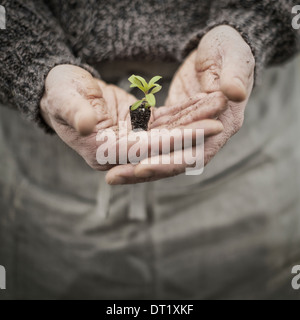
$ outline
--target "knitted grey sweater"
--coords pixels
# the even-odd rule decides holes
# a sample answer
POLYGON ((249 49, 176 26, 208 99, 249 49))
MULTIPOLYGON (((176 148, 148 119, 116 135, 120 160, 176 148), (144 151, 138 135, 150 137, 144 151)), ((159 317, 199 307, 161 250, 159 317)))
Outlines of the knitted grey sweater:
POLYGON ((143 0, 63 0, 0 0, 6 11, 6 30, 0 30, 0 102, 17 108, 28 118, 47 128, 39 114, 39 104, 44 88, 44 80, 50 70, 56 65, 65 63, 78 65, 97 75, 93 65, 106 60, 123 59, 173 61, 182 61, 187 54, 196 47, 200 39, 210 28, 222 24, 231 25, 239 31, 252 49, 256 60, 256 69, 259 74, 267 66, 284 62, 300 49, 300 33, 291 27, 293 0, 143 0))

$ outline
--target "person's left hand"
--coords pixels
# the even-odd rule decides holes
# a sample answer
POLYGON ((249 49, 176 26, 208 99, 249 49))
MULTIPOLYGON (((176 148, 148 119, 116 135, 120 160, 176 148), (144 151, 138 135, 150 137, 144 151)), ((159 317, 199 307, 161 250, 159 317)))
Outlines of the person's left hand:
MULTIPOLYGON (((173 78, 165 105, 171 107, 169 113, 167 108, 162 109, 161 115, 158 108, 157 114, 161 117, 152 125, 156 125, 168 118, 170 122, 181 123, 182 112, 174 113, 174 105, 183 106, 192 97, 198 94, 203 94, 204 100, 201 106, 193 109, 187 108, 183 113, 190 112, 189 122, 185 114, 185 125, 198 119, 213 118, 217 115, 213 108, 218 109, 217 118, 222 124, 224 129, 220 134, 205 138, 204 155, 204 164, 206 165, 234 134, 239 131, 243 124, 245 108, 253 87, 255 61, 251 49, 236 30, 228 26, 218 26, 207 33, 201 40, 197 49, 188 56, 173 78), (213 97, 209 104, 205 100, 209 97, 213 97), (221 93, 229 99, 224 100, 221 93)), ((116 177, 121 176, 114 184, 121 184, 151 181, 183 173, 186 166, 173 164, 168 165, 154 164, 144 164, 120 166, 111 170, 106 177, 109 183, 116 177)))
POLYGON ((209 138, 205 143, 205 164, 207 164, 232 136, 240 130, 243 124, 245 108, 253 87, 255 61, 251 49, 238 32, 230 26, 217 26, 211 30, 202 38, 197 49, 191 53, 177 72, 173 79, 166 102, 169 106, 184 100, 193 95, 200 92, 210 93, 218 91, 222 91, 228 99, 228 106, 218 118, 222 123, 224 127, 224 131, 219 135, 209 138))

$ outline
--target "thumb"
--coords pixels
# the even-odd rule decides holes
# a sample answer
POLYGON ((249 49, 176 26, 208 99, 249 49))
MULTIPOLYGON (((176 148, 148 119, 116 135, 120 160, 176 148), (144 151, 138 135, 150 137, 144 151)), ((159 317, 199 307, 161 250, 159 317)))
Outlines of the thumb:
POLYGON ((244 54, 242 49, 240 48, 239 52, 225 51, 220 75, 220 89, 229 100, 236 102, 241 102, 247 99, 249 88, 253 83, 253 67, 251 62, 251 56, 247 58, 244 54))
POLYGON ((62 116, 63 120, 64 120, 81 135, 85 136, 92 133, 98 121, 98 117, 96 112, 92 105, 90 104, 88 100, 85 99, 80 95, 75 98, 71 100, 66 108, 67 109, 62 116))
POLYGON ((238 31, 231 27, 227 26, 221 26, 220 29, 225 35, 222 40, 222 59, 220 77, 220 90, 226 95, 229 100, 236 102, 241 102, 247 99, 248 95, 249 89, 253 84, 253 78, 255 62, 252 52, 248 44, 244 40, 238 31))
POLYGON ((201 40, 197 50, 196 65, 197 75, 203 92, 222 91, 229 100, 237 102, 241 102, 247 98, 249 90, 253 84, 253 77, 255 61, 251 50, 238 31, 229 26, 223 25, 211 29, 201 40))

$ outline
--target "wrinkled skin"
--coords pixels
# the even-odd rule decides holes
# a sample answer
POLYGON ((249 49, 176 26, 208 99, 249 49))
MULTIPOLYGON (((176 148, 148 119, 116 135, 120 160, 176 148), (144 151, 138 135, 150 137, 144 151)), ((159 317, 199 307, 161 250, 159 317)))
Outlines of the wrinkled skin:
MULTIPOLYGON (((101 143, 96 141, 97 133, 111 128, 121 140, 125 138, 119 135, 118 121, 126 121, 130 129, 130 123, 129 106, 137 99, 120 88, 113 85, 108 85, 102 81, 94 78, 86 71, 79 67, 68 65, 60 65, 51 70, 46 80, 45 86, 46 90, 41 101, 41 111, 44 119, 55 131, 63 141, 82 156, 85 160, 93 169, 104 171, 110 169, 113 165, 99 165, 96 159, 96 152, 101 143)), ((174 123, 167 118, 162 121, 155 121, 155 119, 161 119, 162 114, 170 114, 181 110, 186 113, 185 109, 188 107, 195 110, 205 104, 205 110, 216 117, 219 112, 219 105, 225 104, 221 98, 219 104, 213 107, 211 111, 209 106, 216 103, 212 97, 206 99, 196 96, 186 102, 186 103, 171 107, 163 107, 153 110, 151 120, 150 128, 174 128, 174 123)), ((223 130, 222 124, 216 120, 208 120, 205 112, 200 113, 198 110, 199 116, 193 125, 205 129, 206 136, 216 135, 223 130)), ((191 125, 189 118, 186 116, 181 119, 181 127, 185 127, 191 125)), ((128 150, 133 143, 128 142, 128 150)), ((215 96, 222 96, 218 92, 215 96)))
POLYGON ((220 135, 213 137, 206 141, 205 163, 207 163, 231 137, 241 129, 243 123, 245 108, 253 87, 255 61, 250 48, 235 29, 227 26, 221 26, 215 28, 205 35, 199 45, 197 50, 190 55, 175 76, 165 105, 171 105, 177 100, 182 100, 198 92, 203 92, 210 93, 220 91, 228 98, 227 107, 219 117, 224 127, 224 131, 220 135), (186 83, 192 84, 187 87, 186 83))
MULTIPOLYGON (((249 47, 244 41, 237 31, 230 27, 222 26, 213 29, 204 36, 196 50, 190 54, 175 75, 164 107, 153 110, 149 126, 150 130, 156 128, 203 128, 205 135, 205 164, 211 159, 233 134, 241 128, 243 121, 245 107, 253 86, 254 59, 249 47)), ((67 65, 61 65, 52 69, 46 78, 44 95, 41 101, 41 112, 46 122, 53 128, 63 141, 80 154, 91 167, 96 170, 109 170, 106 178, 108 183, 115 184, 135 183, 155 180, 179 174, 185 171, 186 164, 155 165, 147 164, 131 165, 133 164, 111 166, 107 165, 100 166, 96 160, 96 151, 100 144, 96 140, 96 135, 99 130, 111 129, 118 133, 118 121, 126 121, 130 124, 129 107, 137 98, 116 87, 94 78, 86 71, 78 67, 67 65)))

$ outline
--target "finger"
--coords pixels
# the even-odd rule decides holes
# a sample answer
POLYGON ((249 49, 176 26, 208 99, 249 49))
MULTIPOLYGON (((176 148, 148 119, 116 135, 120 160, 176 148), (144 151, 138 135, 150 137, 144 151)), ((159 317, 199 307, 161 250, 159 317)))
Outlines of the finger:
POLYGON ((108 171, 105 178, 107 183, 111 185, 135 184, 138 183, 147 182, 152 181, 150 177, 148 180, 147 178, 141 178, 135 177, 134 173, 135 165, 129 164, 125 164, 127 165, 120 165, 113 168, 108 171))
POLYGON ((84 136, 89 134, 93 132, 95 126, 99 120, 99 116, 94 108, 87 99, 84 98, 80 95, 79 95, 69 101, 61 108, 59 116, 63 120, 69 125, 76 130, 79 134, 84 136))
POLYGON ((224 54, 224 58, 220 78, 220 88, 224 94, 228 97, 229 100, 237 102, 243 102, 247 97, 247 93, 249 88, 253 83, 254 62, 253 61, 251 52, 249 47, 240 46, 239 51, 234 51, 227 49, 224 54))
POLYGON ((188 129, 192 129, 194 130, 199 129, 203 129, 204 131, 204 137, 206 138, 220 134, 224 129, 224 127, 221 121, 212 119, 204 119, 206 120, 202 120, 190 123, 190 124, 179 127, 179 128, 188 129))
MULTIPOLYGON (((134 169, 134 176, 138 178, 151 178, 151 181, 176 175, 183 173, 187 167, 194 167, 196 162, 198 170, 202 169, 205 160, 203 150, 199 149, 199 146, 203 146, 204 140, 198 141, 199 135, 196 138, 196 143, 186 145, 181 149, 174 150, 174 148, 170 154, 163 154, 155 155, 141 161, 134 169)), ((217 136, 222 132, 224 128, 221 122, 216 120, 203 120, 185 127, 191 129, 198 129, 200 128, 204 130, 204 135, 205 139, 212 137, 217 136)), ((128 180, 132 181, 134 180, 130 179, 128 180)))
POLYGON ((144 160, 134 168, 134 174, 136 178, 151 178, 151 180, 156 180, 169 177, 175 176, 185 172, 187 168, 191 168, 197 166, 198 170, 203 169, 204 159, 204 153, 201 147, 195 147, 191 148, 186 148, 182 150, 177 150, 169 154, 165 154, 156 156, 149 159, 144 160))
POLYGON ((198 94, 193 96, 186 99, 183 103, 179 103, 175 105, 169 105, 161 107, 154 109, 154 119, 158 119, 164 116, 169 116, 174 115, 179 112, 190 106, 191 106, 205 98, 208 95, 204 93, 200 93, 198 94))
MULTIPOLYGON (((132 164, 123 165, 119 165, 111 169, 108 173, 106 179, 107 183, 112 184, 119 184, 136 183, 155 180, 159 179, 183 172, 187 165, 187 163, 183 160, 180 165, 176 164, 168 169, 167 166, 163 165, 163 169, 159 167, 158 174, 152 177, 151 175, 147 176, 136 176, 134 169, 137 166, 132 164)), ((221 122, 216 120, 202 120, 185 127, 184 129, 203 129, 205 138, 217 135, 223 131, 223 126, 221 122)), ((152 151, 149 143, 148 147, 148 151, 140 162, 153 160, 156 163, 162 163, 163 159, 169 155, 169 153, 165 154, 161 154, 164 147, 160 141, 158 154, 153 153, 153 149, 152 151), (159 158, 157 162, 156 157, 159 158), (151 157, 147 157, 151 154, 151 157)), ((178 159, 178 151, 180 157, 182 149, 178 149, 174 150, 174 148, 177 144, 172 140, 170 138, 168 149, 171 153, 170 164, 175 158, 178 159)), ((195 130, 192 131, 191 142, 190 146, 194 146, 204 141, 201 138, 199 141, 199 134, 203 137, 203 132, 195 134, 195 130)), ((186 139, 181 146, 187 146, 186 139)), ((153 171, 155 172, 157 168, 153 167, 153 171)), ((184 136, 179 138, 184 140, 184 136)), ((143 167, 146 169, 150 169, 143 167)))
POLYGON ((203 123, 197 124, 197 127, 190 126, 177 128, 173 130, 166 129, 136 132, 131 132, 127 135, 123 135, 119 140, 116 136, 116 132, 103 132, 103 136, 99 135, 97 138, 97 142, 101 148, 101 153, 103 160, 106 153, 107 155, 106 159, 110 159, 108 154, 109 150, 116 150, 117 163, 124 163, 124 161, 130 163, 137 163, 148 157, 151 154, 160 154, 166 152, 170 152, 177 148, 181 149, 186 140, 195 145, 205 133, 207 137, 220 133, 223 129, 223 126, 220 121, 214 120, 207 121, 206 119, 203 123), (106 141, 107 135, 112 135, 107 139, 106 141), (204 129, 204 132, 200 130, 195 129, 204 129), (103 141, 106 145, 102 145, 103 141))
POLYGON ((198 159, 192 154, 196 154, 196 146, 187 150, 177 150, 169 154, 165 154, 146 159, 137 165, 129 164, 115 167, 109 170, 106 176, 107 183, 112 185, 127 184, 133 184, 154 181, 178 175, 185 172, 188 167, 194 167, 197 162, 198 170, 202 171, 204 162, 204 156, 201 149, 200 154, 197 155, 198 159))
MULTIPOLYGON (((192 145, 195 145, 203 135, 206 138, 220 134, 224 129, 223 124, 218 120, 207 119, 205 120, 197 121, 187 125, 175 127, 169 129, 157 130, 137 132, 130 132, 129 136, 122 136, 118 141, 113 137, 108 140, 117 142, 114 146, 111 142, 109 147, 117 151, 117 155, 118 163, 125 158, 128 162, 132 162, 134 159, 138 161, 148 157, 149 154, 161 154, 165 149, 168 142, 168 152, 172 152, 178 146, 182 146, 185 141, 191 141, 192 145), (131 153, 131 152, 137 148, 135 153, 131 153), (137 151, 138 155, 136 155, 137 151)), ((104 136, 98 135, 97 142, 99 146, 104 142, 108 133, 107 131, 104 136)), ((111 131, 112 136, 116 134, 111 131)))
POLYGON ((211 94, 210 94, 193 105, 184 109, 172 116, 165 116, 160 118, 151 125, 151 128, 162 126, 165 126, 169 128, 186 125, 190 123, 204 119, 212 119, 216 118, 227 109, 228 106, 227 99, 222 92, 216 92, 211 94))
POLYGON ((213 29, 204 36, 200 43, 197 51, 196 64, 197 75, 201 85, 203 92, 211 92, 216 90, 220 90, 226 95, 229 100, 237 102, 244 101, 247 97, 247 92, 250 92, 249 88, 253 85, 254 61, 253 55, 250 48, 239 33, 234 28, 227 26, 220 26, 213 29))
MULTIPOLYGON (((181 173, 185 171, 185 164, 179 165, 154 165, 150 168, 147 168, 142 165, 142 169, 138 169, 136 172, 136 168, 141 165, 126 164, 126 165, 117 166, 109 170, 106 176, 106 182, 111 185, 116 185, 133 184, 154 181, 173 176, 181 173)), ((173 153, 171 153, 169 157, 173 158, 173 153)))

